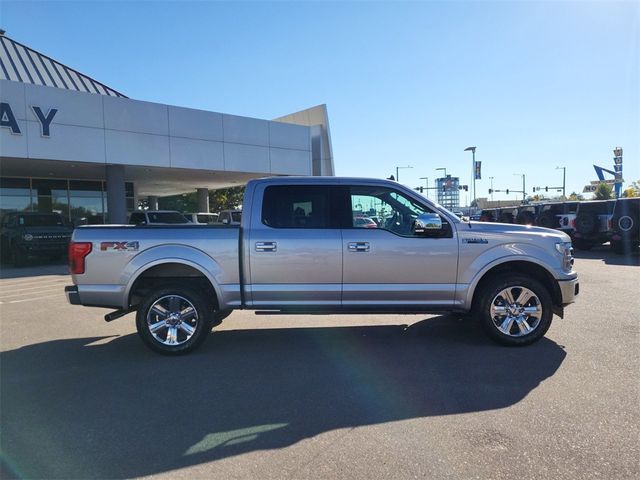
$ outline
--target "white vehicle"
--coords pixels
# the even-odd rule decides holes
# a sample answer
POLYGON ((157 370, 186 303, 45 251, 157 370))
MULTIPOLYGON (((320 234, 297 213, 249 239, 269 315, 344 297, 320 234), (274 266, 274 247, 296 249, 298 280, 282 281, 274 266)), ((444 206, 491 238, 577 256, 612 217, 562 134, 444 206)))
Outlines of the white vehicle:
POLYGON ((159 225, 182 224, 189 224, 191 223, 184 215, 177 211, 165 210, 148 210, 146 211, 136 211, 132 213, 129 220, 129 224, 134 225, 159 225))
POLYGON ((204 224, 209 225, 218 223, 219 214, 213 213, 202 212, 200 213, 185 213, 184 216, 191 222, 195 224, 204 224))
POLYGON ((218 218, 218 222, 227 225, 240 225, 242 216, 242 210, 222 210, 219 214, 218 218))

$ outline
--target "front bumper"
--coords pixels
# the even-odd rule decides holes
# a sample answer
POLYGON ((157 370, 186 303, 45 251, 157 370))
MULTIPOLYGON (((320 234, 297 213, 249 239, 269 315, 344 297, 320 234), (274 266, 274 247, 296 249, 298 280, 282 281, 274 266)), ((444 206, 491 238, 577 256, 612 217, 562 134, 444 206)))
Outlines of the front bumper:
POLYGON ((558 283, 560 290, 562 299, 562 305, 564 306, 574 302, 576 298, 579 293, 579 282, 577 276, 575 278, 567 280, 559 280, 558 283))

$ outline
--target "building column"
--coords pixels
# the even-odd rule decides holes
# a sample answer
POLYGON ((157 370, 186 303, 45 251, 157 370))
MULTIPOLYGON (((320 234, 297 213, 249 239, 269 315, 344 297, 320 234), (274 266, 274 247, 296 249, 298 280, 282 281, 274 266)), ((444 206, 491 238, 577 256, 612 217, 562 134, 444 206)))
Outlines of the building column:
POLYGON ((113 224, 125 224, 127 221, 126 196, 125 187, 125 165, 107 165, 106 169, 107 209, 108 223, 113 224))
POLYGON ((148 196, 148 204, 149 210, 157 210, 159 209, 158 204, 158 196, 148 196))
POLYGON ((197 191, 198 208, 198 212, 202 213, 205 212, 209 213, 209 193, 208 188, 198 188, 197 191))

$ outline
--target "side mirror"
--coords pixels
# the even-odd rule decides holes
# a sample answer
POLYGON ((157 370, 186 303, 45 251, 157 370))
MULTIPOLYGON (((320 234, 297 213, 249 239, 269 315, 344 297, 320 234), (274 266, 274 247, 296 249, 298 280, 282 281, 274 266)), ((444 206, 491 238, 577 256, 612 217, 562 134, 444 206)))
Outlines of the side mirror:
POLYGON ((423 235, 427 234, 431 232, 441 231, 443 227, 442 220, 439 214, 435 213, 425 213, 418 216, 414 222, 412 230, 414 234, 419 235, 423 235))

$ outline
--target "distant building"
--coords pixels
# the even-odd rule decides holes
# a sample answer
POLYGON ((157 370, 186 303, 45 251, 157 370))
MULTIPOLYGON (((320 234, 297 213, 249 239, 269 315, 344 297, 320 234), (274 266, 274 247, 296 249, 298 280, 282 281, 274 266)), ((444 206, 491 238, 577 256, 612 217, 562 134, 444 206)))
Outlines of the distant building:
POLYGON ((460 205, 459 196, 460 198, 459 189, 459 177, 453 177, 450 175, 446 175, 446 177, 436 179, 437 197, 438 203, 444 207, 451 210, 455 209, 459 209, 460 205))

